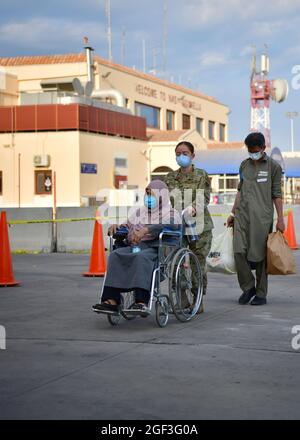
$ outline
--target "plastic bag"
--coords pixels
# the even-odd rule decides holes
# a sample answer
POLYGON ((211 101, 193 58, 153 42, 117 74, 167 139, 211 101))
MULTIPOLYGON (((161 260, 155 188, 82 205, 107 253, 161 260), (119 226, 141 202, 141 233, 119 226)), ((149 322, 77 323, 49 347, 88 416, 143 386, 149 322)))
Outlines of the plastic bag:
POLYGON ((226 228, 223 233, 215 237, 213 237, 211 249, 206 261, 207 261, 207 271, 223 273, 228 274, 232 274, 236 273, 236 269, 235 265, 233 249, 233 228, 226 228))
POLYGON ((292 252, 288 245, 286 240, 281 232, 277 231, 269 234, 267 244, 267 273, 274 275, 281 275, 296 274, 296 269, 295 260, 292 252))

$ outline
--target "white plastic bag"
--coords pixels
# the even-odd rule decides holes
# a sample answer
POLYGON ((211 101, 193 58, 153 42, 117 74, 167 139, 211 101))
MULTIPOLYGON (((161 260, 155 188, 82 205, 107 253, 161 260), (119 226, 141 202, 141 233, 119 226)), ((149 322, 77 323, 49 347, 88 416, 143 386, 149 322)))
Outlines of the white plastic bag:
POLYGON ((236 269, 235 265, 233 249, 233 228, 226 228, 223 233, 213 238, 210 252, 207 258, 207 271, 223 273, 228 274, 232 274, 236 273, 236 269))

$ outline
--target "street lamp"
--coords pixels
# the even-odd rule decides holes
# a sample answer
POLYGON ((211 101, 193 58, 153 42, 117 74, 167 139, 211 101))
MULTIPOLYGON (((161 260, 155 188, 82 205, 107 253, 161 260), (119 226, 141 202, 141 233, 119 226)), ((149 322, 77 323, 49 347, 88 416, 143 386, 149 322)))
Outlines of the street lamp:
POLYGON ((292 112, 287 112, 286 115, 290 120, 291 122, 291 149, 293 153, 294 151, 294 119, 298 116, 298 112, 294 111, 292 112))

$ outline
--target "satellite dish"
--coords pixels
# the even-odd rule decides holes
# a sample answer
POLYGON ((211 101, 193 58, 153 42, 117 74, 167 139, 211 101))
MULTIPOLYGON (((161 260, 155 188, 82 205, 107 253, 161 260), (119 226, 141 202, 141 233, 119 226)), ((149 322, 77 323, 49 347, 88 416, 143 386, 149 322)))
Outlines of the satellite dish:
POLYGON ((84 94, 84 88, 81 83, 79 79, 78 78, 74 78, 72 82, 72 87, 73 85, 74 90, 79 96, 83 96, 84 94))
POLYGON ((272 87, 271 96, 274 101, 278 103, 280 103, 284 101, 287 97, 288 96, 289 88, 287 80, 283 79, 276 79, 272 81, 272 87))
POLYGON ((94 88, 93 83, 92 81, 88 81, 85 85, 85 96, 90 97, 92 93, 94 88))

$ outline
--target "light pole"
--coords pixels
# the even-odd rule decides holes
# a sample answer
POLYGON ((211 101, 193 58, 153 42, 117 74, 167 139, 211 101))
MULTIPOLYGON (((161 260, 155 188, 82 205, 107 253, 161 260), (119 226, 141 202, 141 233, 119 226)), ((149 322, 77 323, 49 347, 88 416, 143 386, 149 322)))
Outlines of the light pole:
POLYGON ((298 116, 298 112, 294 111, 292 112, 287 112, 286 115, 290 120, 291 122, 291 151, 294 152, 294 119, 298 116))

